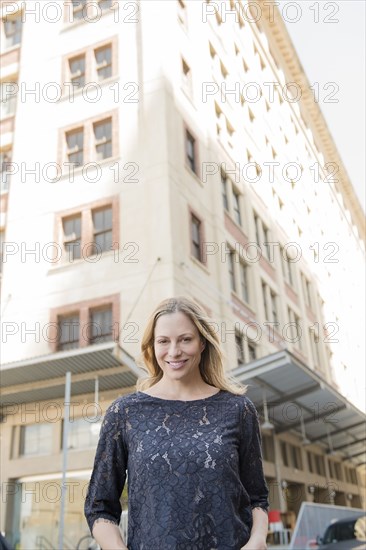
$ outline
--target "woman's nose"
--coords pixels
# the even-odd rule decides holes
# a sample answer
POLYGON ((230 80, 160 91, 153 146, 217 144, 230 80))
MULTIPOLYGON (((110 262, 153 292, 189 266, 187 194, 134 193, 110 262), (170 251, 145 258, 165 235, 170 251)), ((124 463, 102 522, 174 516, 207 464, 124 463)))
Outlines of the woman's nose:
POLYGON ((169 355, 172 357, 179 356, 181 352, 180 347, 179 349, 179 344, 174 342, 171 342, 169 349, 169 355))

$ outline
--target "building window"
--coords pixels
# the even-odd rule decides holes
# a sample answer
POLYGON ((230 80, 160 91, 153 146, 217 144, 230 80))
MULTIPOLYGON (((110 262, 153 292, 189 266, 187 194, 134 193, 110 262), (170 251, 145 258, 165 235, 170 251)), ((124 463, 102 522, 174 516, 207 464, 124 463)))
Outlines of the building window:
MULTIPOLYGON (((109 43, 102 43, 86 48, 81 52, 79 50, 76 54, 64 57, 64 63, 66 80, 71 80, 75 87, 81 88, 87 83, 94 83, 97 81, 101 82, 112 77, 118 62, 115 58, 117 54, 117 38, 113 38, 109 43)), ((69 96, 69 88, 65 86, 64 95, 69 96)))
POLYGON ((234 218, 237 224, 240 225, 242 224, 241 214, 240 207, 240 194, 238 190, 233 187, 233 206, 234 218))
POLYGON ((202 234, 201 236, 202 228, 202 224, 201 220, 191 213, 191 249, 193 257, 202 262, 202 234))
POLYGON ((69 59, 69 69, 71 81, 75 87, 83 87, 85 84, 85 55, 82 55, 69 59))
POLYGON ((0 192, 7 192, 9 189, 11 173, 10 169, 11 167, 11 149, 0 151, 0 192))
POLYGON ((288 337, 292 343, 300 349, 303 347, 301 343, 302 339, 302 331, 301 327, 300 318, 292 309, 288 307, 288 315, 290 326, 290 331, 286 332, 286 334, 291 334, 288 337))
POLYGON ((52 326, 57 323, 58 329, 57 333, 58 341, 55 351, 63 351, 70 350, 104 342, 111 342, 118 341, 119 335, 119 294, 96 299, 92 301, 87 301, 76 303, 52 310, 51 315, 52 326))
POLYGON ((197 175, 197 158, 196 147, 197 147, 195 138, 192 135, 187 129, 185 134, 186 146, 186 160, 190 169, 197 175))
MULTIPOLYGON (((70 422, 68 436, 68 444, 67 446, 69 450, 77 450, 91 448, 95 448, 98 442, 101 422, 91 422, 87 419, 83 418, 78 418, 70 422)), ((63 449, 63 440, 61 445, 63 449)))
POLYGON ((243 338, 240 332, 241 331, 235 331, 235 343, 236 347, 237 363, 239 367, 245 363, 244 350, 243 342, 243 338))
POLYGON ((254 360, 257 359, 257 346, 255 342, 249 339, 247 339, 248 355, 249 362, 254 360))
POLYGON ((111 8, 113 0, 98 0, 98 4, 101 10, 105 10, 111 8))
MULTIPOLYGON (((75 168, 82 166, 91 162, 107 160, 117 155, 118 149, 117 133, 115 130, 117 123, 118 112, 113 112, 102 118, 89 120, 82 122, 77 126, 70 128, 61 129, 60 136, 64 143, 64 158, 60 157, 60 166, 68 166, 66 162, 73 164, 75 168)), ((68 173, 66 169, 64 173, 68 173)))
POLYGON ((58 320, 58 351, 65 351, 70 349, 74 349, 79 347, 79 331, 80 325, 79 318, 79 314, 74 314, 66 316, 60 316, 58 320))
POLYGON ((261 244, 260 227, 261 221, 258 215, 254 213, 255 236, 255 239, 258 246, 259 246, 260 248, 261 244))
POLYGON ((229 209, 228 191, 227 186, 228 182, 228 178, 223 169, 221 169, 221 174, 220 172, 221 178, 221 186, 222 200, 224 207, 224 209, 228 211, 229 209))
POLYGON ((270 289, 271 306, 272 318, 272 322, 277 323, 278 323, 277 301, 277 296, 275 292, 271 290, 270 289))
POLYGON ((34 424, 21 426, 20 431, 20 439, 19 456, 29 456, 47 454, 51 454, 52 450, 52 441, 53 423, 38 423, 34 424))
POLYGON ((94 130, 95 148, 96 155, 96 160, 103 160, 112 157, 112 119, 108 118, 93 125, 94 130))
POLYGON ((100 343, 108 341, 113 341, 113 328, 112 309, 112 305, 102 308, 104 309, 91 310, 90 315, 90 322, 89 343, 92 344, 100 343))
POLYGON ((268 227, 262 222, 263 240, 264 249, 267 259, 270 259, 270 250, 269 248, 270 236, 268 227))
POLYGON ((289 466, 289 461, 287 451, 287 446, 286 442, 281 441, 280 444, 282 460, 283 465, 287 467, 289 466))
POLYGON ((269 313, 267 300, 267 296, 266 289, 267 285, 263 282, 262 283, 262 295, 264 308, 265 318, 268 322, 269 318, 269 313))
POLYGON ((314 454, 315 462, 315 469, 317 474, 323 476, 325 475, 324 456, 318 454, 314 454))
POLYGON ((312 453, 309 451, 308 450, 306 454, 307 456, 308 469, 311 473, 315 473, 314 472, 312 457, 312 453))
POLYGON ((316 367, 320 367, 320 363, 319 344, 319 336, 318 338, 314 329, 310 327, 309 330, 309 336, 311 347, 312 356, 314 364, 316 367))
POLYGON ((283 247, 282 246, 280 250, 281 254, 282 270, 285 281, 292 286, 294 286, 293 284, 293 280, 292 265, 291 260, 283 247))
POLYGON ((118 201, 115 197, 108 202, 100 201, 90 204, 85 205, 81 210, 62 213, 56 217, 56 231, 59 236, 59 242, 62 243, 64 252, 62 259, 66 262, 72 263, 74 260, 100 254, 107 251, 112 251, 118 243, 118 201))
POLYGON ((66 133, 67 155, 68 162, 73 164, 77 167, 83 165, 84 153, 84 132, 83 128, 79 128, 66 133))
POLYGON ((73 260, 81 258, 81 214, 71 216, 62 220, 63 232, 63 246, 67 256, 68 261, 72 262, 73 260))
POLYGON ((235 268, 235 253, 231 248, 230 251, 228 255, 228 269, 229 273, 230 287, 231 291, 236 292, 235 268))
POLYGON ((183 87, 188 94, 192 96, 192 74, 191 70, 189 66, 183 58, 182 59, 182 81, 183 87))
POLYGON ((270 462, 274 462, 274 450, 273 437, 268 435, 262 434, 262 441, 263 459, 266 461, 270 462))
POLYGON ((0 95, 0 115, 1 119, 7 117, 14 116, 16 111, 18 91, 18 86, 17 82, 1 82, 0 95))
POLYGON ((99 81, 106 79, 112 76, 112 45, 106 45, 106 46, 99 48, 94 51, 96 70, 99 81))
POLYGON ((228 178, 224 170, 222 168, 220 173, 221 179, 222 197, 224 209, 229 212, 228 192, 228 178))
POLYGON ((262 281, 262 294, 264 307, 265 317, 268 322, 278 323, 277 297, 277 295, 266 283, 262 281))
POLYGON ((113 226, 112 221, 112 207, 108 205, 108 207, 96 210, 92 212, 93 226, 93 241, 96 245, 96 249, 95 254, 108 250, 112 250, 112 230, 113 226))
POLYGON ((187 27, 187 13, 186 4, 184 0, 177 0, 178 22, 179 21, 182 26, 186 29, 187 27))
POLYGON ((254 212, 253 216, 254 220, 255 236, 256 242, 261 249, 267 259, 270 260, 270 249, 269 245, 270 241, 270 233, 269 228, 265 225, 260 217, 254 212))
POLYGON ((300 470, 302 470, 302 461, 301 452, 300 448, 294 445, 289 444, 289 448, 291 460, 291 464, 293 468, 300 470))
POLYGON ((335 478, 340 481, 343 481, 343 476, 342 467, 340 462, 334 462, 335 474, 335 478))
POLYGON ((17 45, 21 43, 22 31, 22 12, 20 11, 14 16, 8 16, 3 19, 3 24, 5 39, 5 48, 7 49, 17 45))
POLYGON ((311 289, 311 284, 309 280, 302 274, 303 290, 304 294, 305 302, 308 307, 312 308, 311 289))
POLYGON ((73 14, 73 20, 81 20, 83 17, 84 13, 84 9, 87 3, 87 0, 72 0, 73 14))
POLYGON ((241 297, 245 302, 249 303, 249 295, 248 276, 248 272, 249 268, 248 265, 241 261, 239 262, 240 284, 240 291, 241 297))

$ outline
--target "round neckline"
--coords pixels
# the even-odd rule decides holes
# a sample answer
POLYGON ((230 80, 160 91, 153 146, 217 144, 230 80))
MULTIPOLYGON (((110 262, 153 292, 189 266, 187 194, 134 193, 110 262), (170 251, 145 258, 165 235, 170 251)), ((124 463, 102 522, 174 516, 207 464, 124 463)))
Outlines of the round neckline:
POLYGON ((137 391, 137 393, 143 396, 160 401, 160 402, 185 403, 196 403, 202 401, 206 401, 211 399, 217 396, 223 392, 225 390, 219 389, 219 391, 214 394, 209 396, 205 398, 196 399, 192 400, 168 399, 158 397, 150 395, 142 391, 137 391))

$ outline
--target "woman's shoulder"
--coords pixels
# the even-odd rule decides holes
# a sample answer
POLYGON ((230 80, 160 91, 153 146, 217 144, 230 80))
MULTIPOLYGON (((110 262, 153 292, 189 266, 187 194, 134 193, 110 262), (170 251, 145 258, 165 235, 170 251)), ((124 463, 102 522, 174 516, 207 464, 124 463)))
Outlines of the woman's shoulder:
POLYGON ((237 394, 232 392, 226 391, 225 394, 226 399, 240 409, 240 410, 244 415, 248 414, 252 414, 257 415, 257 410, 252 400, 248 397, 246 393, 242 394, 237 394))

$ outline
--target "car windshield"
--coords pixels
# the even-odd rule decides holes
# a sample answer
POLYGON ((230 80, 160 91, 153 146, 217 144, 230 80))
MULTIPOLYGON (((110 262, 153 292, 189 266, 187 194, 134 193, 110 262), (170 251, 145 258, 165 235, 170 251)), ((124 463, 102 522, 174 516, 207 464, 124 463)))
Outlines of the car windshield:
POLYGON ((355 538, 355 534, 354 529, 355 520, 353 520, 348 522, 336 524, 329 526, 324 537, 324 543, 327 544, 335 542, 342 541, 350 540, 355 538))

